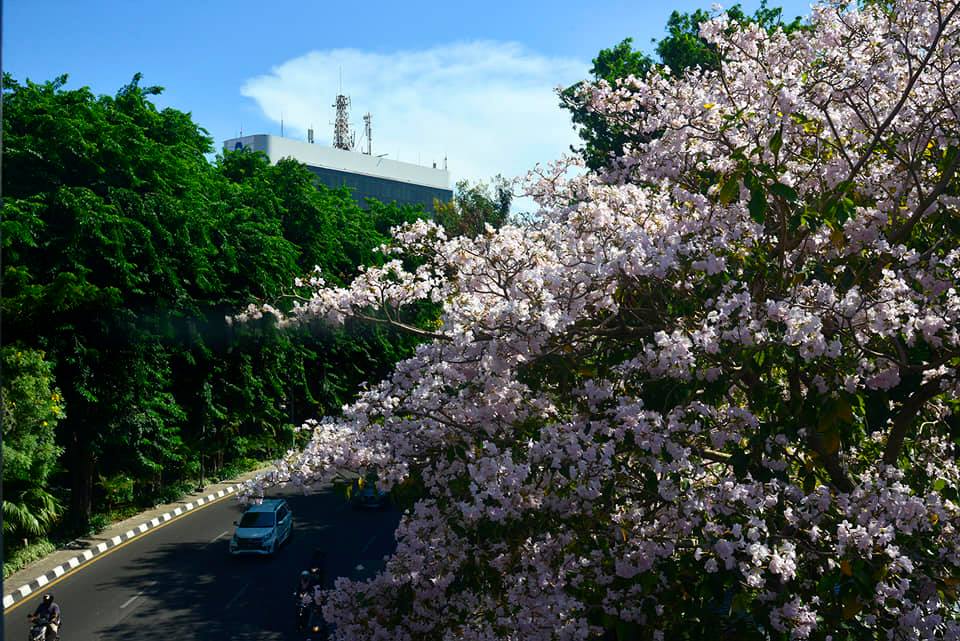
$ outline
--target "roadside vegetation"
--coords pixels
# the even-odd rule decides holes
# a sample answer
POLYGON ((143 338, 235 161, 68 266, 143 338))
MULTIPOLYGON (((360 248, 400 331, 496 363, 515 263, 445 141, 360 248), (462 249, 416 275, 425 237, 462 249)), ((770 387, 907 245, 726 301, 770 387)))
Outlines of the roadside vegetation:
POLYGON ((208 162, 214 142, 186 112, 156 108, 151 99, 162 90, 142 85, 139 75, 114 96, 95 96, 86 88, 69 88, 66 76, 45 83, 21 82, 5 74, 3 121, 3 294, 4 344, 2 350, 4 530, 5 559, 18 558, 18 550, 42 550, 47 539, 82 533, 141 508, 178 497, 202 482, 231 475, 277 456, 297 442, 294 426, 309 416, 336 411, 366 378, 383 376, 394 361, 409 353, 416 341, 388 329, 356 325, 318 333, 278 333, 268 322, 236 329, 224 317, 257 300, 284 300, 292 276, 319 266, 333 282, 353 278, 359 265, 374 265, 390 227, 425 216, 418 208, 373 202, 361 208, 346 191, 316 186, 308 169, 290 160, 271 166, 263 156, 244 151, 225 153, 208 162))

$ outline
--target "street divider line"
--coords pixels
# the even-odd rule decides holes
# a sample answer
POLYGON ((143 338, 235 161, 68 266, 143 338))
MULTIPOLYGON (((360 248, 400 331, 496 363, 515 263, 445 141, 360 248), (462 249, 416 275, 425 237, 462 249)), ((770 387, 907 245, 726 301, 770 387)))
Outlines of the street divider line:
POLYGON ((175 509, 140 525, 139 526, 88 549, 24 585, 3 596, 3 607, 5 611, 52 581, 60 578, 68 572, 82 565, 103 554, 110 549, 124 544, 134 538, 139 537, 166 522, 225 496, 234 493, 242 487, 242 483, 229 486, 217 492, 175 509))
POLYGON ((120 609, 125 609, 128 605, 141 596, 142 592, 138 592, 138 593, 131 597, 125 602, 120 606, 120 609))

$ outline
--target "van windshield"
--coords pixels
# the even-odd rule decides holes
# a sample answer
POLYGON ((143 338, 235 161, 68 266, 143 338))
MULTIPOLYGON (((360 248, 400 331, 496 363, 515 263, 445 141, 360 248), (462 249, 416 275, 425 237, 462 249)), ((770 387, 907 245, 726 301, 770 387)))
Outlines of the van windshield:
POLYGON ((275 523, 275 517, 273 512, 248 512, 244 514, 239 523, 239 527, 246 528, 258 528, 273 527, 275 523))

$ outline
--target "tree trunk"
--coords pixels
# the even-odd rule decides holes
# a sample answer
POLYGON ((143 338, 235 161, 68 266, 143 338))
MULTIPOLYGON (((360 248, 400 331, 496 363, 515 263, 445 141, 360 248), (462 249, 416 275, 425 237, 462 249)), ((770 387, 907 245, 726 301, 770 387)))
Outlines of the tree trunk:
POLYGON ((71 474, 71 498, 70 511, 72 523, 79 527, 85 527, 89 524, 92 512, 93 485, 94 481, 96 460, 92 449, 87 445, 80 443, 76 443, 71 458, 72 467, 71 474))

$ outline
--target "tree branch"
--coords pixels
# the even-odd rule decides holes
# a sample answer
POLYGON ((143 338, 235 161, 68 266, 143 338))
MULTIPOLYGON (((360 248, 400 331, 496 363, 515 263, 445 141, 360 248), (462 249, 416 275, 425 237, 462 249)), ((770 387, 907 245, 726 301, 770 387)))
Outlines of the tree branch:
POLYGON ((364 320, 393 326, 418 336, 448 342, 452 341, 451 337, 447 335, 421 329, 396 320, 380 318, 364 314, 354 313, 355 317, 364 320))
POLYGON ((863 155, 857 163, 851 170, 846 181, 851 180, 867 162, 886 130, 897 116, 910 96, 912 89, 929 63, 949 22, 960 9, 960 5, 956 5, 942 22, 928 50, 921 63, 910 78, 898 102, 878 129, 863 155))
POLYGON ((891 238, 892 243, 901 243, 909 234, 925 212, 947 188, 953 179, 955 173, 960 165, 960 152, 955 154, 951 163, 945 168, 940 180, 927 196, 917 207, 909 219, 904 223, 902 227, 895 232, 891 238))
POLYGON ((902 451, 907 431, 919 411, 926 402, 940 392, 940 378, 927 382, 905 401, 895 419, 884 451, 883 463, 894 466, 902 451))

